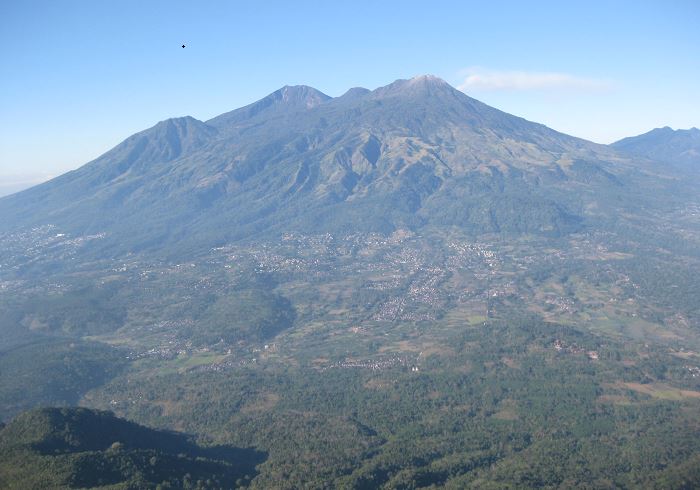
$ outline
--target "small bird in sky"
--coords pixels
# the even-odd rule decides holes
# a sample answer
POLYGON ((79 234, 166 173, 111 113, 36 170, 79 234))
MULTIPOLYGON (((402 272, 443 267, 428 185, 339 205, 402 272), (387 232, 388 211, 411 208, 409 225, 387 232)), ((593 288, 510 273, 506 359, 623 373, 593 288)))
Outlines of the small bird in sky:
POLYGON ((183 43, 182 48, 185 48, 187 46, 184 44, 183 43))

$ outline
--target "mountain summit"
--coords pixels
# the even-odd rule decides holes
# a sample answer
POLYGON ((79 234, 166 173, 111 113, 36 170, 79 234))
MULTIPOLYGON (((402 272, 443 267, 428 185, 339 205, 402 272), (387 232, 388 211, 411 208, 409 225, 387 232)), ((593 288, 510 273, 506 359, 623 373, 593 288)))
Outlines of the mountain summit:
POLYGON ((430 74, 417 76, 407 80, 401 79, 377 90, 377 94, 385 95, 395 93, 422 93, 431 92, 435 93, 441 91, 451 92, 456 90, 446 82, 440 78, 430 74))
POLYGON ((654 159, 667 164, 676 165, 695 171, 700 171, 700 131, 697 127, 684 130, 674 130, 668 127, 654 129, 644 134, 632 137, 625 138, 612 144, 613 148, 633 156, 654 159))
POLYGON ((104 242, 115 254, 144 249, 194 249, 262 235, 275 235, 289 231, 309 232, 390 231, 399 228, 418 229, 428 226, 456 226, 470 233, 533 234, 562 235, 584 227, 593 208, 599 216, 617 212, 605 206, 636 206, 625 200, 625 184, 644 178, 636 166, 610 148, 572 137, 498 110, 465 95, 437 77, 426 75, 398 81, 372 91, 356 88, 334 99, 308 86, 286 86, 256 102, 204 122, 188 117, 168 120, 135 135, 87 165, 44 184, 0 200, 0 233, 51 223, 72 234, 106 233, 104 242))
POLYGON ((218 116, 206 122, 212 126, 225 128, 259 116, 263 116, 277 112, 291 113, 296 111, 311 109, 331 99, 329 96, 309 86, 300 85, 298 86, 285 86, 260 100, 242 108, 218 116))

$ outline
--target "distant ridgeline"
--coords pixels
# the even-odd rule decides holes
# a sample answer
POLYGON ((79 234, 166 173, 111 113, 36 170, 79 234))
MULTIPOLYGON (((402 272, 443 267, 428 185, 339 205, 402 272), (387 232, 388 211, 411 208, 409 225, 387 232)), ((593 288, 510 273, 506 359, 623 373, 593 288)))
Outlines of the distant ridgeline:
POLYGON ((676 167, 698 173, 700 172, 700 129, 696 128, 685 130, 674 130, 668 127, 654 129, 647 133, 637 136, 625 138, 614 143, 610 146, 619 151, 636 157, 655 160, 663 163, 667 166, 676 167))

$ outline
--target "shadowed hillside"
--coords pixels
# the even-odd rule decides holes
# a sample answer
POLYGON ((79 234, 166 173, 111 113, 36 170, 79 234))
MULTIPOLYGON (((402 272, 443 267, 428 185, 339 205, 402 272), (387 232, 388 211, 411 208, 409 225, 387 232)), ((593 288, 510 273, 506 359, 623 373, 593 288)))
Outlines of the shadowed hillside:
POLYGON ((4 488, 85 488, 106 487, 114 489, 136 489, 155 488, 157 484, 165 488, 232 488, 246 485, 255 473, 255 465, 263 461, 264 455, 258 452, 227 447, 202 448, 178 433, 153 430, 116 417, 109 412, 77 408, 46 408, 23 413, 0 431, 0 485, 4 488))

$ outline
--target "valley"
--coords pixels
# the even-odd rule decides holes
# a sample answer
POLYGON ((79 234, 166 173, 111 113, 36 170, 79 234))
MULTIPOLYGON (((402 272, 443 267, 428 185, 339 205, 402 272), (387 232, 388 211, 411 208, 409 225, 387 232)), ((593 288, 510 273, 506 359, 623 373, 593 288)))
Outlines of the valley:
MULTIPOLYGON (((672 272, 697 267, 698 258, 658 248, 652 257, 649 245, 610 233, 578 234, 559 239, 528 237, 506 240, 497 236, 469 237, 453 229, 412 232, 307 235, 289 232, 275 241, 220 246, 181 262, 154 261, 137 254, 121 260, 80 263, 50 277, 25 279, 37 262, 48 265, 88 242, 48 229, 34 230, 35 251, 6 261, 1 303, 4 318, 15 318, 31 332, 3 355, 76 336, 90 348, 108 349, 121 366, 98 383, 74 386, 64 402, 111 410, 147 425, 186 431, 226 444, 258 448, 270 454, 252 483, 257 489, 285 480, 291 488, 309 481, 334 481, 336 485, 400 487, 402 479, 438 481, 460 487, 516 476, 498 470, 505 461, 551 457, 539 452, 598 420, 608 429, 587 429, 590 444, 617 441, 606 450, 615 452, 632 417, 649 417, 672 433, 692 426, 686 418, 700 409, 700 339, 697 333, 700 317, 693 293, 680 289, 695 287, 695 276, 686 277, 672 297, 657 294, 667 280, 655 267, 656 259, 672 272), (92 291, 89 308, 108 308, 113 314, 95 321, 75 318, 71 309, 86 287, 92 291), (579 414, 581 426, 559 433, 554 419, 570 427, 570 411, 579 414), (454 437, 481 437, 481 449, 468 449, 454 437), (428 443, 428 447, 412 446, 410 460, 399 458, 395 446, 428 443), (231 310, 252 312, 238 325, 231 310), (657 412, 673 405, 683 409, 672 416, 657 412), (544 430, 538 443, 526 436, 533 430, 544 430), (36 305, 54 304, 50 316, 36 305), (34 298, 26 304, 13 304, 16 297, 34 298)), ((566 479, 530 468, 528 475, 540 484, 559 484, 566 479)), ((3 413, 13 413, 32 402, 4 394, 3 413)), ((656 472, 619 475, 618 484, 640 484, 656 472)), ((591 456, 586 465, 601 464, 593 475, 622 474, 591 456)), ((37 372, 32 384, 57 383, 37 372)), ((45 393, 36 400, 61 400, 59 393, 45 393)), ((4 237, 7 249, 25 237, 4 237)), ((689 439, 688 458, 698 450, 689 439)), ((590 476, 585 480, 596 486, 602 482, 590 476)), ((570 462, 557 462, 575 474, 570 462)))
POLYGON ((493 109, 429 75, 332 98, 308 86, 284 87, 259 101, 204 122, 189 117, 167 120, 133 136, 82 168, 0 201, 0 417, 9 424, 0 433, 0 454, 14 463, 0 467, 0 485, 25 457, 44 469, 31 478, 69 489, 82 479, 95 486, 103 482, 93 463, 109 469, 115 488, 185 487, 198 488, 681 488, 698 480, 700 443, 700 219, 695 168, 667 165, 629 150, 591 143, 493 109), (94 420, 141 431, 178 431, 183 437, 158 448, 109 440, 59 456, 44 454, 16 428, 38 423, 40 440, 72 439, 94 420))

